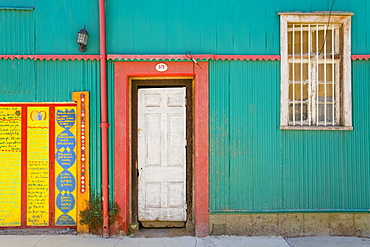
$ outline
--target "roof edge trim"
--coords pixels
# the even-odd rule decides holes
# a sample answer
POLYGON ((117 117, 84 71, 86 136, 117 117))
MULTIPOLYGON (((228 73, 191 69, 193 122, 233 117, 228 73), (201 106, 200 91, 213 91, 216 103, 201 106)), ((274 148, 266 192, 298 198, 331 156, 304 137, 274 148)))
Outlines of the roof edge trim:
POLYGON ((193 59, 200 61, 209 60, 241 60, 239 61, 246 60, 260 61, 264 60, 266 61, 270 60, 274 61, 275 60, 280 60, 280 55, 218 55, 210 54, 192 55, 191 57, 184 55, 127 55, 111 54, 106 57, 110 60, 118 60, 141 61, 189 61, 193 59))
POLYGON ((362 59, 366 60, 370 60, 370 55, 353 55, 351 56, 352 60, 364 60, 362 59))
POLYGON ((0 55, 0 59, 12 59, 10 60, 18 59, 22 59, 41 60, 53 60, 53 61, 57 60, 61 61, 62 60, 98 60, 100 59, 99 55, 0 55))
MULTIPOLYGON (((267 60, 276 61, 274 60, 280 61, 280 55, 223 55, 203 54, 201 55, 192 55, 192 58, 199 61, 216 60, 229 61, 233 60, 235 61, 239 60, 241 61, 245 60, 250 61, 269 61, 267 60)), ((61 61, 64 60, 82 60, 86 61, 89 60, 100 60, 100 55, 0 55, 0 59, 8 59, 12 60, 17 59, 45 60, 61 61)), ((107 55, 107 59, 112 60, 118 60, 141 61, 190 61, 191 59, 185 55, 120 55, 111 54, 107 55)), ((370 55, 351 55, 351 60, 370 60, 370 55)))

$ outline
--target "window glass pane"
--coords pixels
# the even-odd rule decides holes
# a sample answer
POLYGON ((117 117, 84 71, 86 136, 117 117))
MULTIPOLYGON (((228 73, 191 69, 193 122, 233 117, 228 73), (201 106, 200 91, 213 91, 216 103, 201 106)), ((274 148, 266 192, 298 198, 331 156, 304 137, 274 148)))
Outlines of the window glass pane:
MULTIPOLYGON (((323 64, 319 64, 318 67, 318 80, 323 83, 326 78, 326 82, 331 82, 332 80, 333 74, 332 72, 333 68, 332 63, 328 63, 331 61, 329 60, 326 65, 326 73, 324 69, 325 67, 325 65, 323 64)), ((334 69, 335 71, 335 68, 334 69)))
POLYGON ((303 100, 304 101, 308 101, 308 84, 306 83, 301 85, 300 83, 294 83, 294 87, 293 84, 291 84, 289 86, 289 100, 292 101, 299 101, 303 100), (294 88, 294 92, 293 89, 293 87, 294 88))
POLYGON ((289 69, 290 71, 289 76, 289 80, 292 81, 294 80, 296 82, 303 80, 301 81, 308 81, 308 72, 309 72, 307 63, 303 63, 302 66, 302 70, 301 69, 301 64, 299 63, 293 63, 289 63, 289 69), (293 73, 294 71, 294 76, 293 78, 293 73), (293 71, 293 66, 294 66, 294 70, 293 71), (301 70, 302 72, 302 74, 301 75, 301 70), (301 77, 302 76, 302 79, 301 77))
POLYGON ((288 32, 288 54, 292 54, 293 50, 295 55, 299 55, 304 54, 308 54, 309 52, 308 32, 307 27, 303 26, 301 30, 301 25, 297 25, 294 27, 294 31, 293 33, 293 28, 292 26, 292 31, 288 32))
POLYGON ((336 40, 339 38, 334 35, 338 32, 338 30, 339 26, 335 25, 334 26, 334 32, 333 29, 333 25, 332 24, 328 25, 318 25, 316 29, 316 25, 312 25, 311 27, 312 31, 312 49, 313 53, 322 52, 319 54, 323 55, 324 51, 324 45, 326 45, 326 53, 328 54, 332 54, 333 50, 333 38, 334 40, 334 53, 338 53, 339 52, 338 48, 338 44, 339 40, 336 40), (326 34, 325 36, 325 32, 326 30, 326 34), (318 40, 315 39, 318 38, 318 40))
POLYGON ((333 90, 332 85, 331 83, 323 84, 320 83, 318 86, 318 90, 317 101, 320 102, 325 102, 325 98, 326 98, 326 102, 332 102, 333 100, 333 90), (326 91, 325 89, 326 87, 326 91))
POLYGON ((308 104, 304 103, 303 104, 299 103, 294 104, 294 112, 293 109, 293 103, 289 104, 289 121, 294 121, 296 122, 296 125, 300 125, 302 120, 302 122, 306 122, 303 124, 307 124, 308 116, 308 104), (295 119, 293 120, 293 111, 295 119))
POLYGON ((333 105, 331 104, 327 104, 326 107, 326 115, 325 113, 325 104, 319 104, 318 107, 318 121, 321 122, 325 122, 325 116, 326 116, 326 120, 327 124, 328 124, 332 123, 333 119, 333 105))
POLYGON ((324 46, 326 46, 326 52, 327 54, 331 54, 332 52, 332 30, 328 29, 325 36, 325 26, 323 25, 319 25, 318 27, 319 31, 316 31, 316 26, 317 25, 313 26, 312 40, 312 44, 313 52, 316 53, 320 52, 320 55, 323 55, 324 51, 324 46), (319 38, 318 39, 318 40, 315 39, 319 38))

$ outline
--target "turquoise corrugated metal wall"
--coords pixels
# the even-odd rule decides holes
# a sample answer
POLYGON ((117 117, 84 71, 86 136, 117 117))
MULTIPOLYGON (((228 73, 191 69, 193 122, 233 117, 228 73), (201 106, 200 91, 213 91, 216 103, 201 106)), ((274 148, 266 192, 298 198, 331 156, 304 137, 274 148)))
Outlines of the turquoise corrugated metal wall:
POLYGON ((100 88, 99 61, 39 61, 19 59, 12 60, 0 60, 0 69, 1 73, 0 80, 0 102, 72 102, 72 92, 77 91, 90 91, 90 111, 91 117, 90 121, 91 129, 90 133, 91 175, 91 185, 93 190, 97 192, 101 190, 101 157, 100 152, 101 148, 100 133, 100 88))
POLYGON ((267 207, 280 208, 282 203, 281 196, 282 186, 280 181, 282 176, 279 145, 280 141, 280 134, 278 122, 279 118, 279 98, 280 86, 278 78, 280 66, 278 61, 263 62, 259 61, 252 62, 240 61, 211 61, 210 66, 210 195, 211 209, 266 209, 267 207))
POLYGON ((36 54, 78 54, 82 55, 95 54, 99 54, 99 26, 98 5, 98 1, 75 0, 73 1, 60 1, 38 0, 35 1, 36 23, 36 54), (86 52, 82 53, 78 51, 78 45, 76 42, 77 32, 85 26, 89 34, 89 38, 86 52))
MULTIPOLYGON (((342 132, 290 131, 279 131, 279 122, 280 63, 276 61, 210 61, 210 154, 211 210, 231 209, 262 210, 327 208, 360 209, 369 208, 368 193, 369 135, 368 130, 369 61, 353 61, 353 116, 355 130, 342 132)), ((330 9, 333 0, 290 1, 278 0, 247 1, 243 0, 223 1, 198 0, 178 1, 163 0, 153 1, 127 1, 106 0, 107 16, 107 51, 111 54, 183 54, 187 51, 197 54, 257 54, 276 55, 280 53, 279 22, 278 11, 321 11, 330 9)), ((82 0, 71 1, 21 0, 0 0, 0 6, 34 6, 34 10, 0 10, 0 34, 3 40, 0 44, 0 54, 73 54, 86 55, 99 53, 99 34, 98 1, 87 2, 82 0), (87 51, 81 54, 77 49, 76 34, 85 24, 90 35, 87 51)), ((99 61, 40 61, 16 60, 0 60, 0 102, 52 102, 71 101, 71 91, 88 90, 91 94, 91 133, 92 189, 97 192, 101 191, 99 72, 99 61)), ((356 13, 352 19, 352 54, 370 54, 370 17, 369 12, 370 2, 366 0, 337 0, 332 11, 348 11, 356 13)), ((109 121, 112 125, 109 130, 110 136, 110 195, 113 200, 114 96, 114 64, 109 60, 108 67, 109 121)))
POLYGON ((370 208, 370 182, 369 171, 370 159, 368 151, 370 147, 369 117, 370 73, 370 61, 352 61, 353 79, 353 115, 354 131, 279 131, 280 77, 279 62, 265 61, 211 61, 210 67, 210 210, 215 213, 230 210, 236 212, 282 211, 287 210, 295 211, 346 210, 366 210, 370 208))
POLYGON ((107 88, 108 98, 108 121, 111 125, 108 130, 109 132, 109 158, 108 156, 109 162, 109 190, 110 204, 114 203, 114 173, 115 175, 114 166, 114 146, 115 148, 114 141, 115 141, 114 136, 114 81, 114 61, 109 60, 107 66, 107 73, 108 75, 107 80, 108 90, 107 88))
MULTIPOLYGON (((247 1, 243 0, 223 1, 198 0, 178 1, 165 0, 153 1, 140 1, 130 0, 124 1, 106 0, 107 16, 107 51, 111 54, 183 54, 187 51, 202 54, 279 54, 279 18, 277 13, 281 11, 329 11, 333 0, 290 1, 278 0, 247 1)), ((35 23, 34 34, 35 54, 81 54, 77 49, 76 39, 77 33, 85 24, 90 36, 87 51, 83 54, 99 54, 99 34, 98 1, 87 2, 82 0, 71 1, 23 0, 12 1, 8 0, 1 0, 0 6, 34 6, 34 10, 29 13, 35 19, 27 24, 35 23)), ((347 11, 354 12, 353 21, 353 37, 352 48, 353 54, 364 54, 369 51, 370 30, 366 27, 370 20, 370 16, 367 10, 370 6, 368 0, 339 0, 334 3, 333 11, 347 11)), ((0 52, 3 54, 14 54, 19 51, 10 48, 0 52)), ((14 38, 13 45, 20 44, 20 40, 14 38)), ((20 54, 32 54, 23 49, 20 54)), ((14 26, 12 30, 23 30, 14 26)), ((22 50, 25 44, 22 41, 22 50)), ((0 10, 5 13, 10 11, 0 10)))
POLYGON ((9 10, 0 8, 0 35, 1 39, 0 46, 0 54, 7 54, 11 55, 16 54, 34 54, 35 46, 35 36, 34 31, 35 29, 34 12, 32 9, 20 10, 9 10))
MULTIPOLYGON (((308 1, 274 0, 250 1, 241 0, 225 1, 198 0, 178 1, 169 0, 147 1, 141 1, 129 0, 125 1, 107 0, 107 21, 108 53, 115 54, 183 54, 187 51, 197 54, 280 54, 279 17, 277 12, 294 11, 329 11, 333 0, 312 0, 308 1)), ((352 48, 353 54, 364 54, 370 50, 370 30, 367 26, 370 22, 370 16, 369 12, 370 4, 369 0, 336 0, 332 11, 345 11, 354 12, 353 21, 353 37, 352 48)))
POLYGON ((0 46, 0 54, 54 54, 82 54, 78 49, 78 45, 76 42, 77 32, 85 26, 89 34, 89 39, 87 49, 85 55, 99 53, 99 28, 98 1, 91 1, 87 2, 83 0, 69 1, 49 1, 45 0, 29 1, 22 1, 20 0, 14 1, 0 0, 0 32, 2 39, 0 46), (23 8, 28 10, 19 10, 23 8))
POLYGON ((1 73, 0 80, 0 102, 13 102, 19 99, 24 99, 22 100, 32 102, 35 98, 36 93, 34 79, 35 81, 34 61, 29 59, 25 60, 21 59, 21 60, 16 59, 12 60, 0 60, 0 69, 1 73))

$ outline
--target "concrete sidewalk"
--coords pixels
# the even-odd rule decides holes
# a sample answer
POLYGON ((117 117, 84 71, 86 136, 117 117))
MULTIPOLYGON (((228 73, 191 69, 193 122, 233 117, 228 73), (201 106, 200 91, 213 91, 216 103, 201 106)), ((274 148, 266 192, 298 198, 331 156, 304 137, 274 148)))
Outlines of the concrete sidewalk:
POLYGON ((103 239, 104 238, 88 235, 4 235, 0 235, 0 247, 147 247, 235 247, 253 247, 257 246, 266 247, 325 247, 330 246, 343 247, 347 246, 356 247, 370 247, 370 239, 353 237, 309 237, 293 238, 271 237, 235 237, 229 236, 200 238, 190 237, 158 238, 136 238, 122 237, 103 239))

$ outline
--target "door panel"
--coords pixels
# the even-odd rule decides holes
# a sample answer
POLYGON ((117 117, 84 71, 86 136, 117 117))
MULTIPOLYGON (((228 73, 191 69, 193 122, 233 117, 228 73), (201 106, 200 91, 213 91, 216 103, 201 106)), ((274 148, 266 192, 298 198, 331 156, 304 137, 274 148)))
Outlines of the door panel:
POLYGON ((138 90, 138 168, 139 172, 138 183, 138 221, 186 221, 186 106, 185 102, 186 91, 184 86, 180 88, 147 88, 138 90))

